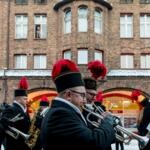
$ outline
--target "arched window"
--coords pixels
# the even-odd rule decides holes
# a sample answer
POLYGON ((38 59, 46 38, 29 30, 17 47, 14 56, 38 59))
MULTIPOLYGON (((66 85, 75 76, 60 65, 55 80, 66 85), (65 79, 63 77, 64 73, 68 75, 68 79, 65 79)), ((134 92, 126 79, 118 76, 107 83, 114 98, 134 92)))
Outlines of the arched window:
POLYGON ((102 51, 96 50, 94 52, 94 60, 98 60, 103 61, 103 55, 102 51))
POLYGON ((71 50, 69 49, 70 50, 65 50, 63 53, 63 57, 64 59, 68 59, 71 60, 71 50))
POLYGON ((66 11, 65 10, 64 19, 64 33, 71 33, 71 10, 70 9, 66 11))
POLYGON ((88 25, 88 21, 87 18, 88 12, 87 7, 79 7, 78 10, 78 31, 81 32, 87 32, 88 25))
POLYGON ((100 34, 102 33, 102 12, 99 10, 95 10, 94 15, 94 32, 100 34))

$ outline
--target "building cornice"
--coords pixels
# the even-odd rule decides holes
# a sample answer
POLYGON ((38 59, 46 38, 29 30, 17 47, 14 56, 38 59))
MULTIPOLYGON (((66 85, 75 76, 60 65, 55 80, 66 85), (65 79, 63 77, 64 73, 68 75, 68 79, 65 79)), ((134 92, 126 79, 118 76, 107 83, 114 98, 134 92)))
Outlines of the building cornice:
MULTIPOLYGON (((58 2, 54 5, 53 9, 56 11, 58 11, 59 8, 65 5, 74 1, 75 0, 62 0, 58 2)), ((106 7, 107 8, 109 9, 107 10, 112 10, 112 5, 108 2, 104 0, 92 0, 95 2, 106 7)))
MULTIPOLYGON (((52 70, 15 70, 11 69, 13 70, 0 70, 0 77, 19 77, 23 76, 32 77, 51 77, 52 75, 52 70)), ((115 69, 117 70, 110 70, 107 75, 107 77, 150 77, 150 70, 142 69, 144 70, 125 70, 117 69, 119 70, 115 69)))
POLYGON ((139 70, 127 70, 119 69, 117 70, 110 70, 107 75, 109 77, 150 77, 150 70, 146 69, 148 70, 144 69, 146 70, 143 69, 139 70))
POLYGON ((19 77, 23 76, 30 77, 51 77, 51 70, 20 70, 16 69, 18 70, 0 70, 0 77, 19 77))

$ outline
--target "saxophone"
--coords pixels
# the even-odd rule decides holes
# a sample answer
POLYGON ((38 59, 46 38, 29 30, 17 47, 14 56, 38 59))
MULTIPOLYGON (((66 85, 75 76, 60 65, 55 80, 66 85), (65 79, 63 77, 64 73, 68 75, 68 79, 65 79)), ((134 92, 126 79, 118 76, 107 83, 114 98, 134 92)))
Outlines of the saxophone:
POLYGON ((40 133, 40 129, 39 128, 35 126, 35 123, 37 115, 39 115, 43 118, 44 118, 49 109, 49 107, 45 108, 42 112, 40 108, 36 113, 35 113, 31 122, 31 127, 30 125, 29 133, 27 133, 31 136, 30 137, 26 142, 27 146, 31 149, 33 149, 36 144, 38 138, 40 133))

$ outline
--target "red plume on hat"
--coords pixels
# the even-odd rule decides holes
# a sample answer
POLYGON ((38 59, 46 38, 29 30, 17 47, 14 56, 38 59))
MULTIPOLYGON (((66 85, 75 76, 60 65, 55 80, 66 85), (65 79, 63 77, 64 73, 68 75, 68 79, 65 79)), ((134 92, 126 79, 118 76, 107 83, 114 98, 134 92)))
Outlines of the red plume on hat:
POLYGON ((61 74, 68 72, 79 72, 79 70, 74 62, 71 61, 67 59, 62 59, 58 61, 58 63, 57 61, 53 67, 52 75, 52 79, 55 80, 55 78, 61 74))
POLYGON ((46 102, 48 102, 48 99, 44 94, 41 99, 41 101, 46 102))
POLYGON ((19 83, 18 88, 21 89, 27 90, 28 88, 27 78, 26 77, 22 77, 19 83))
POLYGON ((84 85, 81 75, 77 66, 73 61, 66 59, 62 59, 58 61, 54 64, 52 71, 52 78, 56 86, 57 92, 59 93, 67 89, 79 86, 84 86, 84 85))
POLYGON ((103 99, 103 95, 102 91, 99 91, 97 95, 96 96, 96 100, 95 101, 102 103, 103 99))
POLYGON ((27 93, 28 85, 26 77, 22 77, 19 82, 18 87, 18 89, 15 89, 14 94, 15 97, 20 96, 27 96, 27 93))
POLYGON ((139 90, 133 90, 131 94, 131 95, 132 100, 136 100, 137 101, 138 100, 138 96, 142 95, 141 94, 141 91, 139 90))
POLYGON ((40 102, 40 106, 49 106, 49 100, 48 99, 44 94, 41 98, 40 102))
POLYGON ((106 66, 100 61, 98 60, 94 60, 96 61, 92 61, 88 63, 88 68, 92 74, 92 76, 96 81, 100 76, 102 80, 103 78, 104 80, 105 75, 106 77, 107 70, 106 66))

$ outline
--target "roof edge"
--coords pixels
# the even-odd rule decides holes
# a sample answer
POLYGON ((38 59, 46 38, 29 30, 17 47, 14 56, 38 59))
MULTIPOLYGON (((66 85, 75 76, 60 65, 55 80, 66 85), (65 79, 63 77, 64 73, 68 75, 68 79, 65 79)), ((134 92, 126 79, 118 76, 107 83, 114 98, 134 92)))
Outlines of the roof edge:
MULTIPOLYGON (((59 8, 65 5, 74 1, 75 0, 64 0, 60 1, 54 5, 53 9, 56 11, 58 11, 59 8)), ((101 5, 105 6, 105 7, 109 9, 107 10, 112 10, 112 5, 106 1, 104 0, 92 0, 95 2, 100 4, 101 5)))

